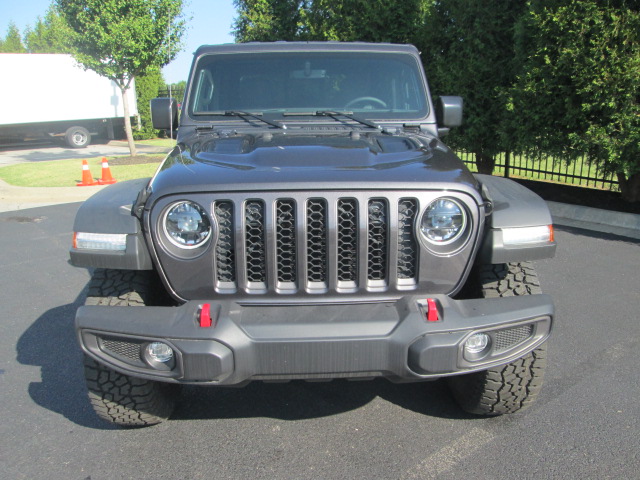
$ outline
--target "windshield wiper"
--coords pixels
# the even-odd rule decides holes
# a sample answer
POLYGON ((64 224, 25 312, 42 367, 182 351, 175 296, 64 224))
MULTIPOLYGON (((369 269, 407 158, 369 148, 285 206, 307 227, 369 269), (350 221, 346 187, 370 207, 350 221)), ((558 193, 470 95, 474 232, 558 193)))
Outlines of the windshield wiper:
POLYGON ((314 113, 317 116, 326 116, 331 117, 337 120, 340 117, 344 117, 359 123, 366 126, 379 130, 383 130, 381 126, 373 122, 366 120, 352 114, 352 112, 338 111, 318 111, 314 113))
POLYGON ((210 111, 196 112, 196 115, 207 115, 230 116, 237 116, 247 121, 246 117, 254 118, 262 122, 280 129, 287 129, 287 126, 275 121, 262 118, 262 112, 250 112, 230 110, 231 111, 210 111))

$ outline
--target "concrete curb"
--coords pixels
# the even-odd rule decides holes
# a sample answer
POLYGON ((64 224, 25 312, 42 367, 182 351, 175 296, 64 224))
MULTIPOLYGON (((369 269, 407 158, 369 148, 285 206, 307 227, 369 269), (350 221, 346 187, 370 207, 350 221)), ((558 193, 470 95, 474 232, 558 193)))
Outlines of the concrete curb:
POLYGON ((555 224, 560 225, 585 229, 605 233, 609 233, 636 239, 640 239, 640 215, 606 210, 562 203, 547 201, 555 224))

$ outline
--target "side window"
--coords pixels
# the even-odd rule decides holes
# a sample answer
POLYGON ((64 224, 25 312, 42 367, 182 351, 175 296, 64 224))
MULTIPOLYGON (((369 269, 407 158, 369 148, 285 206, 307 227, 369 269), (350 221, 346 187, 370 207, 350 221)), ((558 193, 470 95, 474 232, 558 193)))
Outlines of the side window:
POLYGON ((214 92, 214 84, 213 79, 209 70, 205 69, 201 70, 197 81, 196 91, 195 112, 203 112, 215 109, 212 103, 214 92))

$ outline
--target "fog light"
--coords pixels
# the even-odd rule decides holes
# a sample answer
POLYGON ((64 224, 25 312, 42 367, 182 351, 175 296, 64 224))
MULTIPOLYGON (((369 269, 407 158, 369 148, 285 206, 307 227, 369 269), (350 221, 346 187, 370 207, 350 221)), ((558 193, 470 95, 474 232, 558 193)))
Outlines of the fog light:
POLYGON ((166 363, 170 362, 173 358, 174 354, 173 349, 166 344, 161 342, 154 342, 149 344, 146 348, 149 358, 157 362, 162 363, 166 363))
POLYGON ((486 349, 489 344, 490 339, 488 335, 484 333, 476 333, 469 337, 466 341, 464 345, 465 353, 472 355, 476 355, 482 353, 486 349))

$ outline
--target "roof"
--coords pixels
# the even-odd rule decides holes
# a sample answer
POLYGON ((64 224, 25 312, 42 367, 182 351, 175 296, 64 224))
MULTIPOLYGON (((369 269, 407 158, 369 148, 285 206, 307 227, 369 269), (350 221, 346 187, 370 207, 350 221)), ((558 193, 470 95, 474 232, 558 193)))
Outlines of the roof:
POLYGON ((299 51, 344 51, 381 52, 385 53, 390 52, 418 54, 418 50, 412 45, 381 43, 349 42, 289 42, 280 41, 276 42, 253 42, 232 44, 212 45, 204 45, 198 48, 195 53, 195 57, 205 54, 230 53, 284 52, 299 51))

